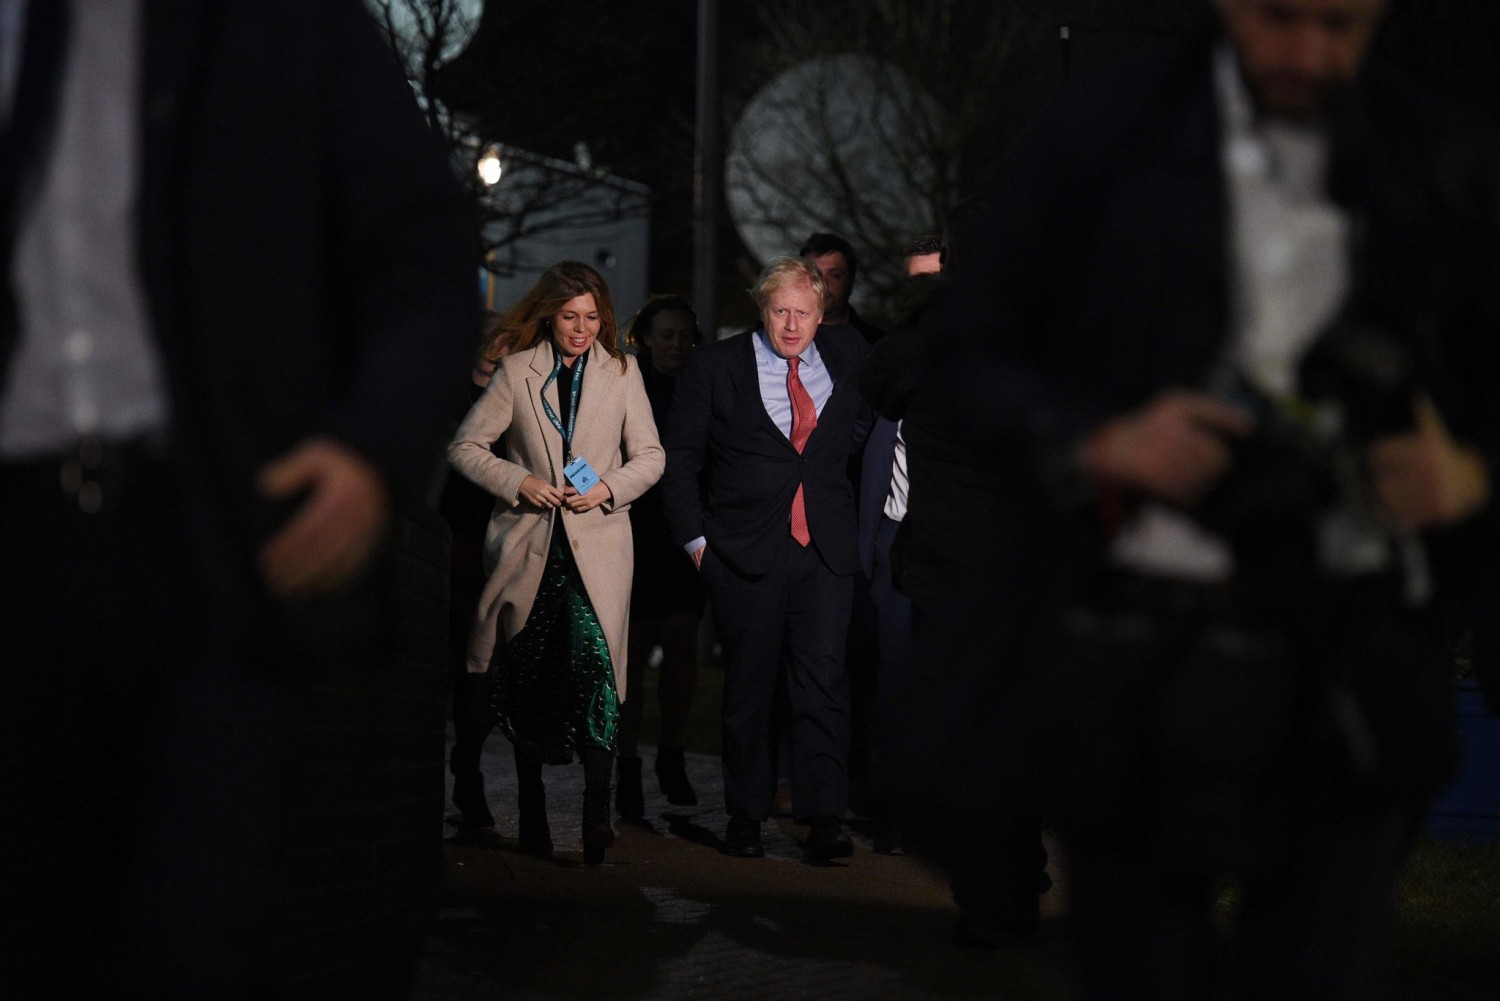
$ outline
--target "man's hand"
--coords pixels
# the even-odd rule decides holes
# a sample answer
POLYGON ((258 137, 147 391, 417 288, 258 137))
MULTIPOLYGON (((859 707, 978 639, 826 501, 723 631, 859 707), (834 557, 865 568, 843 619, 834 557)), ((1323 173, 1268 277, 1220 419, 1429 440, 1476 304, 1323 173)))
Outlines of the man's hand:
POLYGON ((563 492, 564 502, 569 509, 575 513, 582 513, 598 507, 612 499, 612 493, 609 487, 601 480, 583 494, 579 494, 571 485, 565 488, 563 492))
POLYGON ((1186 508, 1195 505, 1229 469, 1231 458, 1226 439, 1246 436, 1254 427, 1253 419, 1246 413, 1204 394, 1172 389, 1159 395, 1142 409, 1105 423, 1085 441, 1081 454, 1086 469, 1097 481, 1130 487, 1186 508))
POLYGON ((560 506, 564 501, 564 493, 553 485, 533 475, 527 475, 520 485, 519 492, 520 498, 535 507, 544 508, 554 508, 560 506))
POLYGON ((1490 486, 1486 464, 1479 453, 1454 441, 1432 402, 1424 397, 1415 401, 1416 427, 1412 432, 1383 439, 1371 445, 1366 454, 1374 494, 1390 526, 1399 533, 1412 533, 1432 526, 1460 521, 1484 507, 1489 501, 1490 486))
POLYGON ((267 587, 276 595, 287 598, 304 597, 333 592, 350 582, 365 566, 381 540, 391 517, 386 489, 375 467, 353 450, 331 439, 310 439, 263 468, 257 476, 257 488, 266 499, 283 500, 306 493, 287 523, 262 546, 256 560, 267 587))
POLYGON ((701 572, 702 561, 707 548, 706 544, 693 551, 691 555, 695 568, 701 572))

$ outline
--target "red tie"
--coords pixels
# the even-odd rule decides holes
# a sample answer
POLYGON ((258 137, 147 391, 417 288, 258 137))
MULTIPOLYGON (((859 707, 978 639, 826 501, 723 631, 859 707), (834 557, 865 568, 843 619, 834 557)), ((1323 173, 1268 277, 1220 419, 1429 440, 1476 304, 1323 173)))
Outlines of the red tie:
MULTIPOLYGON (((798 376, 799 358, 790 358, 787 385, 793 413, 792 430, 790 438, 792 444, 799 454, 803 452, 806 443, 817 423, 817 415, 814 403, 798 376)), ((810 544, 811 539, 806 516, 803 486, 800 481, 792 504, 790 524, 792 537, 804 547, 810 544)))

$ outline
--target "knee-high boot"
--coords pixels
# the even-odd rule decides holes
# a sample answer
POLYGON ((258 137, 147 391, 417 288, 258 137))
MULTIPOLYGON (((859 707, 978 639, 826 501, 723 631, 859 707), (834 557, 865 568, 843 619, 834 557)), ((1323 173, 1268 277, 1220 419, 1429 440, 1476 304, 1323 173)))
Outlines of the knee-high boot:
POLYGON ((613 752, 598 748, 586 748, 578 751, 585 770, 585 787, 582 817, 583 856, 585 864, 594 865, 602 863, 606 850, 615 842, 615 833, 610 822, 610 776, 614 765, 613 752))
POLYGON ((518 832, 519 847, 524 853, 541 856, 549 855, 554 851, 546 809, 545 789, 542 778, 542 766, 540 762, 517 755, 516 764, 518 791, 518 832))

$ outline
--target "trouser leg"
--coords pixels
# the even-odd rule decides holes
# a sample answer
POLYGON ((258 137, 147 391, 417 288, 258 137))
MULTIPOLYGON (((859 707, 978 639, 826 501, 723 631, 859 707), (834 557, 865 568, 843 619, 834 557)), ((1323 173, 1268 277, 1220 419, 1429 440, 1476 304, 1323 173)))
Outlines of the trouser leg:
POLYGON ((849 678, 844 656, 853 591, 853 577, 831 572, 812 546, 791 551, 786 620, 787 692, 792 714, 793 800, 799 820, 827 813, 841 818, 847 805, 851 723, 849 678))

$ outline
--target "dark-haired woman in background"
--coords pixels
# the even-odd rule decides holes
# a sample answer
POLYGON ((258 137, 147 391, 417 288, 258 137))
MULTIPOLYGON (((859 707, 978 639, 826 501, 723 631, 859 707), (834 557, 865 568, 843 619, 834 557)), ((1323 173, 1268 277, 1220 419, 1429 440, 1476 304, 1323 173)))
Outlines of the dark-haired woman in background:
MULTIPOLYGON (((453 777, 452 801, 458 813, 450 818, 464 833, 494 829, 494 819, 488 806, 480 763, 484 741, 493 726, 489 704, 491 672, 473 673, 466 671, 468 630, 486 579, 483 556, 485 538, 495 499, 486 491, 450 468, 438 509, 451 531, 450 574, 450 665, 452 672, 452 706, 455 741, 449 756, 449 769, 453 777)), ((483 392, 499 362, 509 350, 510 335, 505 332, 500 314, 490 313, 484 318, 462 407, 456 419, 461 421, 483 392)))
MULTIPOLYGON (((635 578, 631 604, 629 673, 632 696, 623 706, 620 725, 616 809, 625 818, 638 819, 645 815, 642 768, 637 746, 644 705, 644 673, 651 650, 659 644, 663 652, 657 691, 662 729, 654 768, 662 791, 672 805, 696 805, 697 796, 686 774, 683 735, 697 679, 698 664, 697 635, 707 595, 699 574, 684 551, 672 541, 655 487, 634 502, 630 515, 634 530, 635 578)), ((647 393, 658 428, 666 421, 677 374, 681 371, 693 346, 702 340, 695 313, 685 299, 675 294, 651 297, 631 322, 627 340, 636 348, 647 393)))
POLYGON ((634 562, 628 506, 661 477, 665 461, 637 362, 615 346, 616 324, 607 285, 593 267, 569 260, 552 266, 501 320, 512 346, 448 447, 452 465, 497 498, 486 541, 487 580, 470 635, 468 670, 483 673, 495 659, 494 706, 497 724, 512 742, 517 763, 520 847, 537 855, 553 850, 541 773, 543 763, 567 764, 576 750, 586 772, 582 832, 585 863, 598 864, 615 838, 610 822, 609 789, 620 704, 627 696, 625 642, 634 562), (506 458, 494 455, 490 447, 503 437, 506 458))

